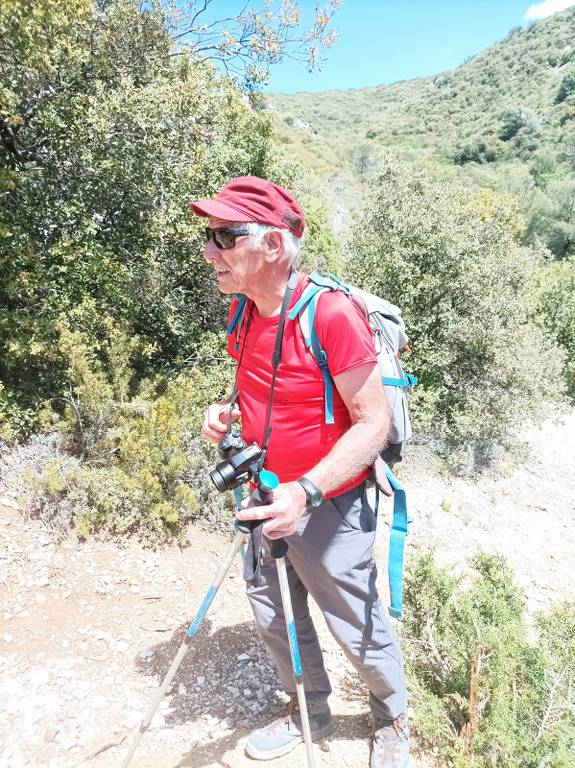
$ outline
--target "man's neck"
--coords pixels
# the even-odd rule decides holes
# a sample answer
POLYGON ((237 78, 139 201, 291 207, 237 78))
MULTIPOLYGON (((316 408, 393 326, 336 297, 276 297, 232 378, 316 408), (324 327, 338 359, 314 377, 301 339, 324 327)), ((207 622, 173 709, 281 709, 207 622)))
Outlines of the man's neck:
POLYGON ((249 295, 256 306, 260 316, 265 318, 274 316, 280 313, 283 299, 289 277, 289 273, 276 280, 270 281, 267 286, 267 290, 259 290, 253 295, 249 295))

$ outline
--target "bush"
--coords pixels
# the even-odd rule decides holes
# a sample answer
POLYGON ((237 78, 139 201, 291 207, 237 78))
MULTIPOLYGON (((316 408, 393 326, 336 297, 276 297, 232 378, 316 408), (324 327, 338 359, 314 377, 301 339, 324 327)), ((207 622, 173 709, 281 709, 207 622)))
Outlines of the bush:
POLYGON ((566 359, 564 374, 567 391, 571 398, 575 398, 575 257, 561 261, 554 261, 545 266, 539 273, 535 289, 535 301, 538 317, 550 340, 565 351, 566 359))
POLYGON ((355 227, 347 270, 350 281, 401 306, 413 343, 413 353, 406 366, 420 378, 412 397, 415 426, 421 432, 439 439, 457 466, 468 468, 498 441, 510 442, 514 426, 529 416, 536 416, 545 399, 549 398, 548 375, 542 380, 540 370, 552 371, 551 380, 559 378, 560 365, 553 350, 530 315, 530 293, 532 277, 543 261, 540 250, 519 245, 524 228, 510 200, 485 190, 474 195, 422 172, 414 172, 389 155, 383 173, 374 181, 372 197, 363 220, 355 227))
POLYGON ((475 571, 470 583, 465 584, 437 566, 431 555, 420 556, 411 566, 406 582, 406 611, 402 631, 410 690, 415 702, 416 724, 420 736, 436 748, 457 768, 517 768, 536 768, 542 765, 566 768, 572 764, 575 740, 575 606, 571 603, 556 605, 548 615, 540 614, 535 619, 536 639, 526 625, 523 600, 503 559, 481 554, 473 562, 475 571))
POLYGON ((502 153, 501 143, 494 139, 490 140, 479 136, 475 136, 470 141, 465 143, 454 150, 451 156, 452 161, 457 164, 462 165, 470 162, 485 163, 494 162, 499 159, 502 153))
POLYGON ((575 67, 571 67, 567 73, 563 77, 560 83, 555 99, 555 103, 561 103, 572 94, 575 93, 575 67))
MULTIPOLYGON (((64 448, 80 457, 80 462, 72 466, 64 459, 49 460, 35 482, 34 509, 41 514, 43 507, 59 502, 72 518, 78 535, 84 537, 97 530, 121 535, 136 533, 149 545, 184 535, 186 522, 206 513, 194 483, 198 470, 206 471, 206 461, 215 457, 209 447, 196 439, 206 405, 221 397, 232 372, 228 362, 214 357, 215 350, 223 348, 224 341, 221 337, 207 336, 202 346, 196 350, 196 365, 167 380, 156 377, 142 382, 130 394, 129 383, 133 376, 132 358, 140 346, 137 339, 130 340, 115 328, 106 342, 105 365, 99 363, 99 356, 82 335, 62 327, 61 332, 62 350, 69 360, 72 386, 68 399, 55 398, 42 414, 46 428, 52 423, 64 438, 64 448)), ((213 491, 212 504, 221 513, 226 505, 213 491)))
POLYGON ((208 64, 189 56, 172 56, 172 39, 160 5, 123 0, 93 4, 80 0, 39 4, 38 14, 19 16, 14 9, 24 5, 14 0, 0 12, 0 29, 11 41, 0 65, 5 88, 0 92, 0 189, 4 198, 0 216, 0 379, 24 417, 13 420, 13 431, 31 424, 39 401, 66 391, 66 359, 56 339, 63 318, 70 329, 99 340, 108 334, 102 319, 108 317, 140 338, 150 352, 139 361, 138 376, 180 365, 202 334, 225 315, 225 309, 202 255, 201 220, 189 214, 187 205, 191 197, 209 196, 234 175, 253 173, 282 181, 271 158, 271 116, 250 109, 241 91, 208 64))

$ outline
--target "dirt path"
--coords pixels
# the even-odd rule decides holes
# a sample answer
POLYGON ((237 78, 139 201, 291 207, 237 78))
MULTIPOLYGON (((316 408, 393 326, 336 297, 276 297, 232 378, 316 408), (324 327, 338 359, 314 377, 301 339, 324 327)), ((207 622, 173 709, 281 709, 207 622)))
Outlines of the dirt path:
MULTIPOLYGON (((79 543, 72 535, 56 546, 38 521, 25 519, 4 488, 0 490, 0 622, 0 765, 4 768, 119 768, 133 727, 139 722, 178 647, 227 545, 226 537, 191 528, 189 548, 148 552, 133 543, 122 549, 110 542, 79 543)), ((459 569, 478 547, 504 553, 516 570, 531 609, 540 608, 561 597, 575 598, 575 443, 575 413, 571 412, 562 424, 549 424, 528 434, 536 459, 506 478, 484 478, 480 484, 441 479, 427 456, 414 454, 401 473, 414 518, 409 547, 435 546, 439 558, 459 569)), ((255 632, 245 597, 238 559, 224 582, 214 607, 134 758, 133 768, 241 768, 256 765, 243 754, 243 738, 255 725, 281 711, 275 672, 255 632)), ((365 692, 319 618, 320 635, 334 689, 332 704, 337 726, 335 735, 317 749, 318 768, 365 768, 369 763, 367 703, 365 692)), ((274 768, 304 768, 306 762, 303 747, 273 763, 274 768)), ((379 526, 378 562, 385 563, 386 525, 379 526)), ((414 767, 431 765, 431 757, 420 756, 412 762, 414 767)))

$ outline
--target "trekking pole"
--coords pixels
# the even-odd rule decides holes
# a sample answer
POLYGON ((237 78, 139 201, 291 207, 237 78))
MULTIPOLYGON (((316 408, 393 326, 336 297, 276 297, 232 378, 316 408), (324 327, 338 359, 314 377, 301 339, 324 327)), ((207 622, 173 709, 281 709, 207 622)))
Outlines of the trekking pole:
MULTIPOLYGON (((287 632, 288 636, 292 666, 301 718, 303 736, 306 749, 307 761, 309 768, 315 768, 314 755, 303 681, 303 675, 296 630, 285 559, 288 549, 288 543, 283 539, 269 540, 270 555, 275 559, 287 632)), ((279 484, 279 478, 272 472, 265 470, 259 473, 258 486, 251 498, 248 506, 259 506, 271 503, 273 499, 273 491, 279 484)), ((248 532, 256 525, 257 521, 244 521, 239 524, 241 530, 248 532)))
POLYGON ((145 716, 142 720, 130 746, 129 750, 120 768, 127 768, 138 746, 143 735, 149 727, 159 703, 168 689, 191 643, 192 638, 196 637, 204 618, 237 553, 243 541, 244 533, 239 530, 235 534, 234 538, 211 585, 208 589, 197 613, 187 631, 186 635, 145 716))

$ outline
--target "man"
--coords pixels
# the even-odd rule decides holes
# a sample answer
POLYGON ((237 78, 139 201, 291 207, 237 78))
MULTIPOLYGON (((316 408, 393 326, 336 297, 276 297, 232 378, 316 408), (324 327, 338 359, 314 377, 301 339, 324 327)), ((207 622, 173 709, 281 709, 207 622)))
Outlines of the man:
MULTIPOLYGON (((365 494, 368 471, 387 438, 389 417, 369 325, 344 294, 337 292, 320 297, 314 323, 334 381, 333 424, 325 424, 324 382, 318 363, 306 348, 298 321, 289 320, 282 304, 286 290, 293 289, 287 310, 294 306, 309 281, 304 273, 294 275, 305 222, 303 211, 288 190, 256 177, 238 177, 226 185, 214 199, 191 202, 193 212, 208 219, 204 257, 213 266, 219 288, 223 294, 245 294, 248 298, 246 315, 239 331, 228 338, 228 352, 237 360, 237 404, 218 403, 207 408, 202 433, 216 444, 225 436, 230 408, 234 420, 241 416, 243 439, 267 447, 265 467, 278 475, 280 482, 271 505, 238 511, 238 520, 264 520, 263 533, 269 539, 286 538, 288 545, 287 565, 303 669, 312 738, 323 738, 332 731, 332 719, 327 700, 331 690, 318 640, 308 609, 306 595, 311 594, 323 613, 330 630, 369 689, 374 728, 371 768, 405 768, 410 761, 406 711, 407 701, 401 654, 375 588, 376 569, 372 554, 377 520, 365 494), (281 341, 281 359, 275 380, 272 362, 280 322, 286 320, 281 341), (272 426, 268 442, 265 438, 267 419, 272 426)), ((295 689, 276 568, 266 548, 259 581, 248 586, 248 595, 259 630, 276 663, 281 682, 294 703, 295 689)), ((256 730, 248 737, 246 752, 255 759, 268 759, 285 754, 302 741, 298 713, 256 730)), ((238 304, 233 300, 230 317, 238 304)))

